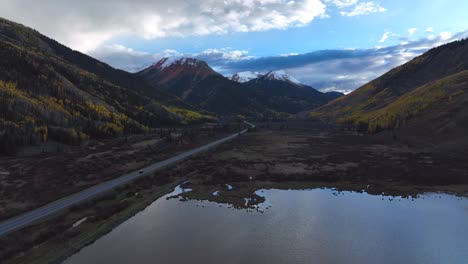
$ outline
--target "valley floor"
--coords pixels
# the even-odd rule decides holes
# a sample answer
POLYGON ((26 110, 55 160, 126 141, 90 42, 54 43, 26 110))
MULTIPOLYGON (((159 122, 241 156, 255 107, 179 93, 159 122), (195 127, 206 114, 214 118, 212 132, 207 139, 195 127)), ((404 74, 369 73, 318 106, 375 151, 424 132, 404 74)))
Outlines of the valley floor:
MULTIPOLYGON (((468 197, 468 158, 462 153, 444 153, 426 146, 418 146, 403 142, 390 136, 364 136, 351 131, 344 131, 316 122, 289 122, 287 123, 260 123, 256 130, 218 147, 214 150, 201 154, 175 166, 159 172, 152 176, 120 188, 106 196, 74 208, 67 213, 12 234, 0 240, 0 258, 8 258, 10 263, 51 263, 58 262, 109 231, 182 182, 184 188, 192 188, 192 192, 183 193, 180 199, 195 199, 215 201, 229 204, 238 208, 252 208, 263 200, 255 194, 255 190, 272 188, 287 189, 296 189, 332 187, 338 190, 365 191, 371 194, 383 194, 408 197, 428 192, 447 192, 468 197)), ((115 165, 102 168, 104 174, 115 165)), ((123 158, 119 167, 127 164, 123 158)))
POLYGON ((0 157, 0 221, 7 219, 24 212, 34 209, 51 202, 82 190, 147 166, 155 162, 167 159, 180 153, 215 140, 231 133, 238 131, 238 125, 210 128, 195 127, 187 129, 167 129, 156 130, 146 135, 133 135, 112 139, 94 140, 80 146, 66 146, 51 142, 41 146, 30 147, 23 149, 17 157, 0 157))
POLYGON ((390 135, 369 136, 328 127, 320 123, 310 122, 292 122, 281 124, 259 124, 257 131, 218 148, 217 152, 211 152, 183 163, 197 172, 184 187, 194 191, 182 194, 184 199, 198 199, 215 201, 232 204, 237 207, 244 207, 246 197, 250 198, 250 207, 263 201, 254 192, 259 189, 272 188, 298 189, 322 187, 329 187, 351 191, 365 191, 371 194, 383 194, 408 197, 428 192, 445 192, 464 196, 468 195, 468 157, 463 153, 441 152, 437 149, 422 145, 417 146, 401 142, 390 135), (225 185, 233 186, 233 190, 224 193, 225 185), (219 191, 216 196, 212 194, 219 191))

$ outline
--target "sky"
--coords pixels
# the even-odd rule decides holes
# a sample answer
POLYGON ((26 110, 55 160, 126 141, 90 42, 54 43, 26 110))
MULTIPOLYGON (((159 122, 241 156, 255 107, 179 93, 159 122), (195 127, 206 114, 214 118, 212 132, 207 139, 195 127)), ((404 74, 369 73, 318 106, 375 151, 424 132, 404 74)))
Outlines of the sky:
POLYGON ((205 60, 216 70, 226 75, 242 71, 267 72, 271 70, 285 70, 302 82, 324 91, 336 90, 350 92, 394 67, 402 64, 433 47, 468 36, 468 21, 465 17, 468 9, 468 1, 452 0, 226 0, 99 0, 0 0, 0 16, 26 25, 72 48, 104 61, 117 68, 133 72, 168 56, 193 57, 205 60))

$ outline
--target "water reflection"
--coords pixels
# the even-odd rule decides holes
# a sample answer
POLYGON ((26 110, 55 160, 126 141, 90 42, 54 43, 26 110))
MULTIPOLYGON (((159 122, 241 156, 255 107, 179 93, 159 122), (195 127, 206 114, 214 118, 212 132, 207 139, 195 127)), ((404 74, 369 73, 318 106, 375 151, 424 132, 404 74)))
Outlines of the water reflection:
POLYGON ((297 190, 259 190, 254 193, 266 200, 256 206, 258 210, 238 210, 214 202, 190 201, 182 202, 177 199, 165 199, 184 191, 180 188, 173 193, 156 201, 146 209, 127 221, 111 232, 69 259, 65 263, 212 263, 465 263, 468 257, 468 199, 442 194, 427 194, 415 199, 369 195, 365 193, 341 192, 331 189, 297 190))

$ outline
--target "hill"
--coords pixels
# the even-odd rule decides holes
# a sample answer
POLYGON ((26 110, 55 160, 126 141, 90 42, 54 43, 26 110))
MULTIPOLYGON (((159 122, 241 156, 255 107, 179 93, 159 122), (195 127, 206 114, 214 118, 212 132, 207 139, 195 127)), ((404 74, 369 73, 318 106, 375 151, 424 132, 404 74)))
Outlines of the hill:
POLYGON ((145 131, 150 127, 180 123, 184 121, 184 116, 179 114, 181 108, 188 112, 195 110, 174 96, 154 89, 138 76, 113 68, 88 56, 72 50, 30 28, 0 18, 0 92, 1 107, 0 116, 0 133, 1 141, 0 152, 14 153, 17 146, 33 144, 51 139, 68 144, 77 144, 88 138, 116 136, 125 133, 136 133, 145 131))
POLYGON ((403 65, 394 69, 377 79, 365 85, 354 92, 348 95, 333 101, 311 113, 312 117, 332 122, 352 125, 356 126, 359 130, 374 133, 390 129, 398 129, 408 134, 421 136, 442 137, 452 134, 457 135, 466 130, 468 105, 466 104, 467 96, 468 40, 464 40, 451 43, 435 48, 403 65))

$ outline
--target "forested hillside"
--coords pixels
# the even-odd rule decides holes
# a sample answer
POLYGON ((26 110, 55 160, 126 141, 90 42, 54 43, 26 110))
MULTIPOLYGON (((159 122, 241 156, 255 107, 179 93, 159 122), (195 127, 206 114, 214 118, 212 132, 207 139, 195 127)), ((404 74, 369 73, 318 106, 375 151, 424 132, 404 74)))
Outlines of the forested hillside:
POLYGON ((434 135, 452 132, 457 134, 468 127, 465 123, 468 121, 466 113, 468 108, 466 94, 468 90, 468 39, 451 43, 435 48, 403 65, 394 69, 377 79, 365 85, 349 95, 342 97, 312 112, 311 116, 325 121, 353 125, 359 130, 371 133, 375 133, 388 129, 397 129, 412 123, 415 134, 425 135, 429 130, 434 135))
POLYGON ((7 20, 0 19, 0 135, 1 139, 0 152, 14 154, 18 146, 33 144, 51 139, 67 144, 79 144, 83 139, 121 135, 125 133, 140 133, 152 127, 189 122, 185 117, 201 119, 206 117, 175 97, 151 88, 139 77, 113 68, 88 56, 72 50, 50 39, 31 29, 7 20))

